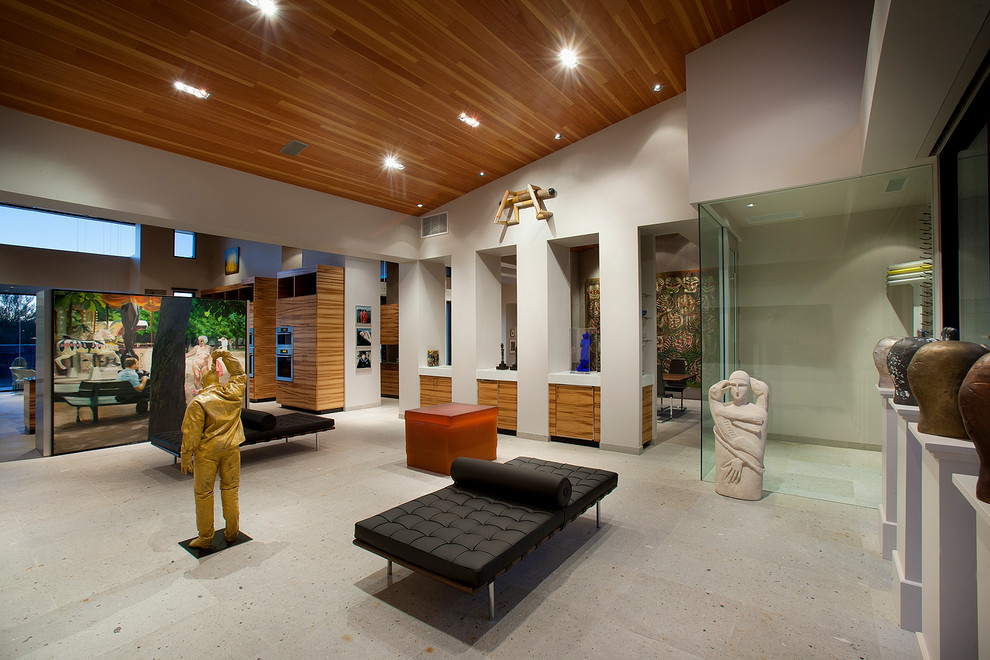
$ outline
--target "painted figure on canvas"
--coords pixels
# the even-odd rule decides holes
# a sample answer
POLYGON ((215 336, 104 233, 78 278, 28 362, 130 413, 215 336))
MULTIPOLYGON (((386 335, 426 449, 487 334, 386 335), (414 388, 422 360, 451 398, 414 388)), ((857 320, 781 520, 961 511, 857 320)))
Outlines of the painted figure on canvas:
POLYGON ((203 376, 209 371, 211 351, 206 336, 200 335, 197 340, 197 344, 187 352, 185 357, 189 361, 193 376, 194 389, 197 391, 201 390, 203 376))
POLYGON ((709 393, 710 410, 715 424, 716 445, 715 450, 716 492, 724 496, 747 500, 759 500, 762 496, 763 475, 765 470, 763 463, 767 434, 769 388, 767 384, 750 376, 744 371, 734 371, 728 379, 720 381, 711 387, 709 393), (724 395, 728 392, 732 400, 728 403, 723 402, 724 395), (756 398, 756 403, 749 403, 750 390, 756 398))

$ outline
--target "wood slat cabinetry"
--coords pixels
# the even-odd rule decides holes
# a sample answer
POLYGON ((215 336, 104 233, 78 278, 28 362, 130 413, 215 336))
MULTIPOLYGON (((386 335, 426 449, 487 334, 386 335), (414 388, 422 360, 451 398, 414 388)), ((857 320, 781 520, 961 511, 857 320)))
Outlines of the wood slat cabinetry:
POLYGON ((398 303, 393 304, 386 304, 380 305, 380 343, 388 345, 397 345, 399 342, 398 303))
POLYGON ((382 363, 380 372, 381 376, 381 397, 398 398, 399 394, 399 371, 398 364, 394 363, 382 363))
POLYGON ((249 375, 248 395, 251 402, 274 400, 276 396, 275 363, 276 293, 277 279, 262 277, 246 278, 240 283, 201 291, 200 297, 213 299, 242 300, 247 301, 247 319, 249 348, 246 352, 248 364, 243 365, 249 375), (249 346, 253 340, 253 365, 251 364, 252 354, 249 346))
POLYGON ((647 385, 642 388, 642 444, 645 445, 652 441, 655 424, 653 414, 653 385, 647 385))
POLYGON ((420 375, 420 407, 425 407, 443 404, 452 402, 452 397, 451 378, 442 376, 428 376, 420 375))
POLYGON ((600 387, 554 384, 549 384, 549 431, 551 436, 600 442, 600 387))
POLYGON ((276 381, 276 400, 283 406, 321 413, 342 409, 344 405, 344 371, 346 362, 344 351, 344 268, 321 265, 278 273, 276 327, 292 327, 292 381, 276 381))
POLYGON ((478 387, 478 405, 493 405, 499 408, 497 426, 500 431, 508 431, 515 432, 517 428, 517 383, 513 381, 479 379, 477 383, 478 387))

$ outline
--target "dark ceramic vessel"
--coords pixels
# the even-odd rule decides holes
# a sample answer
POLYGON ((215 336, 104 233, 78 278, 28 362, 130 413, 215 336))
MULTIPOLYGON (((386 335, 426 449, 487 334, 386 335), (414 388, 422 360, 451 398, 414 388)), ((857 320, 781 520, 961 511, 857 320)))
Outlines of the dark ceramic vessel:
POLYGON ((932 340, 928 338, 912 337, 905 337, 894 343, 888 352, 887 363, 894 389, 893 403, 912 406, 919 406, 911 390, 907 375, 908 366, 917 351, 932 340))
POLYGON ((964 379, 976 361, 987 353, 987 349, 979 344, 959 341, 938 341, 923 345, 915 353, 906 371, 911 391, 918 402, 919 410, 918 430, 924 433, 954 438, 968 438, 959 409, 959 391, 964 379))
POLYGON ((980 466, 976 494, 981 501, 990 503, 990 353, 976 361, 963 381, 958 394, 960 411, 967 434, 974 443, 980 460, 980 466))

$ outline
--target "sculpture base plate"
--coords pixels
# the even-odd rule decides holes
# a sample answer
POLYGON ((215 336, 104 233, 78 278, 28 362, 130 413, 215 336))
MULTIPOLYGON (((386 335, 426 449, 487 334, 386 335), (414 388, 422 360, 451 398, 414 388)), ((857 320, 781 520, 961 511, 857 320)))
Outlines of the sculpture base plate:
POLYGON ((225 533, 223 529, 218 529, 215 533, 209 548, 204 548, 190 547, 189 543, 199 537, 193 537, 180 542, 179 545, 193 556, 199 559, 251 540, 253 539, 240 530, 236 539, 232 542, 228 543, 225 538, 225 533))

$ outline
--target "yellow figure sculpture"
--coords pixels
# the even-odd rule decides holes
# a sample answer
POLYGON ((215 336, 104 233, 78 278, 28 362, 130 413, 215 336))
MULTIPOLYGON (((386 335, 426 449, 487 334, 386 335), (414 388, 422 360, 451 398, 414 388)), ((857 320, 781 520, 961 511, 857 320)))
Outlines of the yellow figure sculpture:
POLYGON ((228 542, 236 540, 239 529, 238 491, 240 467, 239 445, 245 440, 240 414, 248 379, 240 363, 229 352, 219 350, 212 353, 213 361, 221 358, 230 376, 229 382, 221 386, 215 369, 208 370, 202 377, 202 388, 187 407, 182 423, 181 470, 184 475, 193 472, 198 537, 188 544, 196 548, 210 548, 214 533, 214 483, 219 472, 222 509, 226 524, 225 537, 228 542))

